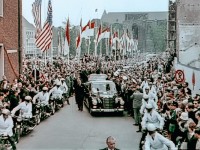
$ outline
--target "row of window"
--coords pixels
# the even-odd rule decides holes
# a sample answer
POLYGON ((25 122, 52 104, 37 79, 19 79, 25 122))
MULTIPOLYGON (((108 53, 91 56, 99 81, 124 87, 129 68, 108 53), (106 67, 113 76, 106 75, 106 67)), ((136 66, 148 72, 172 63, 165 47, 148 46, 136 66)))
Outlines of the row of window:
POLYGON ((3 17, 3 0, 0 0, 0 17, 3 17))

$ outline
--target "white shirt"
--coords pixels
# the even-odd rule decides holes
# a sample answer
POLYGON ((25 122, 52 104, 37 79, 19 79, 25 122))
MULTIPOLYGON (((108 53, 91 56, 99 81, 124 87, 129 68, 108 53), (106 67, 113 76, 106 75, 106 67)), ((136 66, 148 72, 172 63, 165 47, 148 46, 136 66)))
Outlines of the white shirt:
POLYGON ((33 97, 33 102, 34 104, 37 98, 39 102, 44 104, 47 105, 48 105, 49 101, 49 93, 47 92, 43 93, 45 92, 40 92, 33 97))
POLYGON ((11 114, 14 115, 16 111, 21 110, 20 112, 20 116, 23 117, 28 118, 32 118, 32 103, 30 102, 26 104, 25 100, 24 102, 21 103, 17 106, 11 111, 11 114))
POLYGON ((60 87, 59 88, 57 86, 53 87, 49 92, 49 94, 50 96, 52 92, 52 97, 55 98, 62 98, 63 91, 62 91, 60 87))
POLYGON ((61 81, 61 84, 60 89, 64 92, 62 93, 67 93, 68 89, 68 85, 67 87, 66 82, 63 81, 63 84, 61 81))
POLYGON ((145 110, 147 104, 151 104, 153 107, 153 109, 157 109, 158 107, 155 101, 150 99, 149 98, 146 102, 143 98, 142 101, 142 105, 140 109, 140 113, 143 114, 146 112, 146 108, 145 110))
POLYGON ((14 125, 13 126, 13 121, 11 116, 7 116, 9 117, 5 119, 4 118, 2 114, 0 117, 0 134, 6 134, 10 136, 14 135, 13 134, 13 133, 12 129, 14 125))
POLYGON ((198 139, 196 145, 196 149, 199 150, 200 148, 200 139, 198 139))
POLYGON ((146 129, 148 123, 150 123, 154 124, 157 128, 162 129, 163 129, 164 124, 164 120, 158 112, 154 110, 153 109, 151 113, 147 113, 147 112, 145 113, 142 119, 141 125, 143 129, 146 129))
POLYGON ((164 137, 160 134, 156 132, 154 138, 154 139, 148 134, 147 134, 145 142, 145 146, 144 144, 145 148, 143 149, 148 150, 170 150, 168 149, 172 150, 176 150, 174 143, 168 139, 164 137))
POLYGON ((145 87, 148 87, 148 81, 142 81, 141 85, 140 86, 141 89, 145 89, 145 87))

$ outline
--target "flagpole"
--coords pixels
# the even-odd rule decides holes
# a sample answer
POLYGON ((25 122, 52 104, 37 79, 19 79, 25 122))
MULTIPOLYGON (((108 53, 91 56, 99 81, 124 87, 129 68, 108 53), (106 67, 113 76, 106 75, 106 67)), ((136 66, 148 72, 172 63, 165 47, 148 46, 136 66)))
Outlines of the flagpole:
POLYGON ((105 41, 106 47, 106 56, 108 56, 108 37, 105 41))
MULTIPOLYGON (((90 49, 90 34, 88 37, 88 57, 90 53, 90 51, 89 53, 90 49)), ((91 26, 91 22, 90 20, 89 27, 89 31, 91 26)))
POLYGON ((35 69, 34 67, 35 71, 34 73, 35 79, 36 82, 36 57, 37 59, 36 48, 35 51, 35 69))
POLYGON ((110 45, 110 50, 109 50, 112 57, 113 52, 112 54, 112 25, 111 23, 110 32, 110 40, 111 38, 110 45))
POLYGON ((45 55, 44 53, 45 57, 44 59, 45 65, 46 68, 46 59, 47 51, 46 50, 44 51, 45 55))
POLYGON ((90 53, 90 37, 89 35, 88 44, 88 57, 90 53))

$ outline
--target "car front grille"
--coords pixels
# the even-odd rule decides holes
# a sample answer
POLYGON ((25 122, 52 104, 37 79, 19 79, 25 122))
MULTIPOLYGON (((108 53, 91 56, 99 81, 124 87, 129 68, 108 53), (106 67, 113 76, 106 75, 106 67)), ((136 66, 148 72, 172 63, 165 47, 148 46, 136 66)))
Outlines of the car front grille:
POLYGON ((115 102, 113 98, 104 98, 103 101, 103 105, 104 109, 113 109, 114 107, 114 102, 115 102))

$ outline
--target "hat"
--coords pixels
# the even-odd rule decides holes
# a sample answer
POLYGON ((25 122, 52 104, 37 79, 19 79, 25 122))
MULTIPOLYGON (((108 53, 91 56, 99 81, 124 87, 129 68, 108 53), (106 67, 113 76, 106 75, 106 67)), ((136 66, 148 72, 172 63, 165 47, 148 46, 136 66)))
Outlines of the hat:
POLYGON ((151 85, 154 83, 150 82, 147 84, 151 85))
POLYGON ((152 109, 153 108, 152 104, 147 104, 146 107, 148 109, 152 109))
POLYGON ((156 129, 155 125, 151 123, 147 124, 147 130, 150 131, 155 131, 156 129))
POLYGON ((146 85, 145 90, 149 90, 150 89, 148 85, 147 87, 146 85))
POLYGON ((31 96, 27 96, 26 95, 25 100, 31 101, 32 100, 31 96))
POLYGON ((62 78, 61 77, 61 81, 64 81, 66 79, 62 78))
POLYGON ((134 79, 132 79, 132 82, 136 84, 137 84, 137 81, 134 79))
POLYGON ((41 89, 47 91, 49 89, 46 87, 44 87, 41 89))
POLYGON ((127 80, 128 78, 126 76, 122 76, 123 80, 127 80))
POLYGON ((188 113, 184 112, 182 112, 180 118, 180 119, 184 120, 188 120, 188 113))
POLYGON ((119 74, 119 72, 114 72, 114 76, 118 76, 119 74))
POLYGON ((3 109, 2 112, 2 114, 9 115, 10 115, 10 111, 7 109, 3 109))

